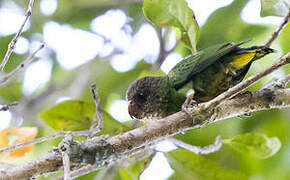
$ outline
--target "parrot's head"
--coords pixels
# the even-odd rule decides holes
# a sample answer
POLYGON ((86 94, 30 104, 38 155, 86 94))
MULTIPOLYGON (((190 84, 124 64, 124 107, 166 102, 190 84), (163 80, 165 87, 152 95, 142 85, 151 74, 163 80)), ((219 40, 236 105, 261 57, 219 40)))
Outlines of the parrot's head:
POLYGON ((127 91, 127 99, 129 103, 128 110, 130 116, 136 118, 140 119, 145 118, 157 118, 164 117, 167 109, 168 97, 169 88, 168 84, 168 80, 166 76, 147 76, 133 82, 129 87, 127 91))

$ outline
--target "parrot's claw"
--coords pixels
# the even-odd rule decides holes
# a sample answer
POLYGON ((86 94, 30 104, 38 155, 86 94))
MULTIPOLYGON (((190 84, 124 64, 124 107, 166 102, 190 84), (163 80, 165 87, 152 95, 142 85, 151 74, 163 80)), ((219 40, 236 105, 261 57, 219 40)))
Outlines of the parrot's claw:
POLYGON ((187 114, 191 115, 191 109, 199 104, 194 100, 194 90, 189 90, 191 91, 187 92, 187 97, 185 101, 182 106, 182 111, 186 112, 187 114))

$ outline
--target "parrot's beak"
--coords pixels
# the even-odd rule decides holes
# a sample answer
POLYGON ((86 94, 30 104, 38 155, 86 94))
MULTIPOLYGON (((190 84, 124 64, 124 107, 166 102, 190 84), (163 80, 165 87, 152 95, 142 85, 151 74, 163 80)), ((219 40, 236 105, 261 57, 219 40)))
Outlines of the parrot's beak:
POLYGON ((136 116, 135 118, 136 114, 136 113, 133 102, 131 101, 129 101, 128 110, 128 112, 130 116, 132 119, 136 119, 136 116))

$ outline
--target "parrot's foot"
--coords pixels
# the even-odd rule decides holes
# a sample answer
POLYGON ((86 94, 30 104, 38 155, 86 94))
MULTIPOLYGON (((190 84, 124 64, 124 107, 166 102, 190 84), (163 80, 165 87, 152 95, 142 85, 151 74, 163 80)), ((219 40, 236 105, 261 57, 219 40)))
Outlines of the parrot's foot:
POLYGON ((191 109, 194 107, 198 105, 198 104, 194 99, 194 94, 195 94, 194 90, 189 90, 187 93, 187 97, 185 101, 182 106, 182 111, 184 111, 185 112, 191 116, 191 109))

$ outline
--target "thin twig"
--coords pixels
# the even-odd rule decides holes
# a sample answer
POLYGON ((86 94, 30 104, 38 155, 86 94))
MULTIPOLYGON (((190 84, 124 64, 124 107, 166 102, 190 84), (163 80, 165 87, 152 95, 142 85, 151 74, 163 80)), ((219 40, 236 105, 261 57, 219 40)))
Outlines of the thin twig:
POLYGON ((270 39, 265 43, 265 46, 270 47, 274 40, 277 39, 278 35, 279 37, 279 34, 284 27, 285 27, 288 22, 290 18, 290 7, 287 15, 286 15, 283 21, 277 29, 272 35, 270 39))
POLYGON ((12 71, 9 73, 3 76, 0 80, 0 87, 4 85, 11 80, 11 79, 17 72, 25 67, 32 62, 33 59, 38 52, 43 48, 44 48, 44 44, 40 45, 38 49, 37 49, 32 53, 19 65, 12 71))
POLYGON ((32 9, 34 2, 34 0, 30 0, 29 3, 27 10, 25 14, 25 18, 20 28, 14 37, 11 41, 8 46, 8 48, 3 60, 2 61, 0 65, 0 72, 3 72, 4 70, 4 68, 8 61, 15 47, 16 42, 17 44, 18 39, 22 33, 25 25, 29 19, 32 13, 32 9))
POLYGON ((89 131, 90 131, 89 137, 95 136, 94 135, 102 130, 103 126, 102 112, 100 106, 99 107, 100 101, 100 99, 97 93, 96 86, 96 84, 94 84, 91 86, 91 90, 93 95, 94 102, 96 107, 96 112, 94 116, 92 124, 89 131))
POLYGON ((165 48, 165 41, 163 36, 162 35, 162 28, 157 28, 157 34, 159 41, 159 54, 157 59, 153 65, 152 64, 152 69, 153 71, 157 71, 160 67, 162 63, 165 59, 167 55, 165 48))
POLYGON ((2 149, 0 150, 0 154, 4 152, 10 151, 16 149, 33 144, 36 144, 53 139, 60 137, 61 137, 71 134, 69 135, 78 136, 87 136, 89 135, 89 131, 85 130, 87 131, 64 131, 60 132, 47 136, 35 139, 35 140, 25 142, 25 143, 14 145, 7 148, 2 149))
POLYGON ((183 142, 174 138, 170 138, 170 141, 174 143, 177 146, 188 150, 196 154, 208 154, 216 152, 222 147, 222 141, 220 136, 217 136, 215 142, 212 144, 204 147, 196 146, 191 145, 183 142))
POLYGON ((11 107, 19 105, 18 104, 18 102, 14 102, 7 104, 3 105, 0 109, 0 111, 6 111, 10 109, 11 107))
POLYGON ((211 100, 205 103, 204 102, 205 108, 207 108, 213 105, 215 106, 222 102, 222 101, 235 95, 245 89, 251 85, 256 82, 263 77, 267 75, 281 67, 289 63, 290 63, 290 53, 289 53, 284 56, 277 62, 273 64, 269 67, 261 72, 254 76, 252 76, 233 87, 231 88, 227 91, 223 93, 211 100))

